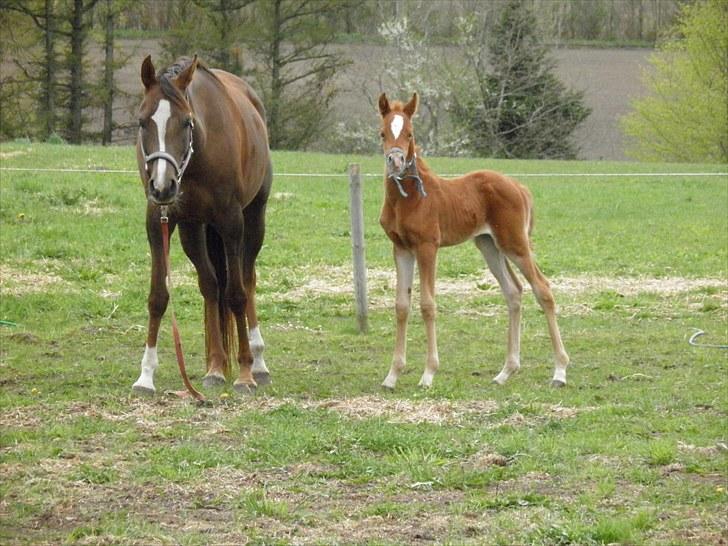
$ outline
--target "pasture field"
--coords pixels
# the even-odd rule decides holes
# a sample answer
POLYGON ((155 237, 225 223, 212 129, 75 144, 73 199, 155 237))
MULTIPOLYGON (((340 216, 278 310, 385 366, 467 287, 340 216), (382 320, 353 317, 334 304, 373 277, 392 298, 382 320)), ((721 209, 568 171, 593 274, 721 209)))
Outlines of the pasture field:
MULTIPOLYGON (((212 403, 201 406, 163 394, 181 388, 167 318, 163 321, 156 397, 132 396, 144 345, 150 261, 144 228, 144 197, 136 174, 0 171, 0 544, 244 544, 471 545, 724 544, 728 543, 728 351, 688 345, 695 328, 707 332, 701 341, 724 344, 728 335, 728 177, 665 176, 662 172, 725 172, 726 165, 678 165, 590 162, 539 162, 433 158, 429 163, 439 173, 456 173, 484 166, 511 173, 646 173, 652 176, 524 177, 536 200, 535 252, 559 302, 561 331, 572 360, 566 389, 549 387, 553 367, 545 320, 530 292, 524 294, 522 368, 503 388, 490 383, 505 359, 506 309, 495 282, 472 243, 441 251, 439 262, 438 330, 441 368, 428 392, 416 387, 424 364, 424 334, 415 296, 410 322, 408 368, 393 393, 380 390, 393 351, 393 270, 390 246, 377 224, 383 181, 366 177, 364 192, 371 332, 357 334, 353 300, 346 165, 357 160, 365 173, 382 172, 382 158, 274 152, 275 172, 331 173, 331 177, 299 178, 276 176, 268 213, 267 239, 258 262, 259 312, 273 384, 243 398, 229 388, 206 392, 212 403)), ((134 169, 132 147, 107 148, 8 143, 0 145, 0 167, 134 169)), ((191 378, 200 387, 203 370, 202 302, 193 271, 175 239, 173 247, 174 300, 191 378)))

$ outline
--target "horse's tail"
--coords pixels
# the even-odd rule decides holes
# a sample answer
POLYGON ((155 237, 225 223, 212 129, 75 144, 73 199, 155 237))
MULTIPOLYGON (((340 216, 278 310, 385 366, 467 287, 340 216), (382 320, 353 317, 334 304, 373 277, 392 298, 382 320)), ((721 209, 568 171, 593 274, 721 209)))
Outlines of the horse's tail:
MULTIPOLYGON (((207 253, 215 272, 218 288, 218 310, 221 336, 224 350, 226 357, 223 371, 226 377, 230 377, 231 364, 235 359, 234 349, 235 325, 234 315, 226 303, 225 294, 227 283, 227 272, 226 257, 223 240, 211 225, 206 225, 206 237, 207 253)), ((205 315, 206 347, 206 361, 209 362, 210 347, 207 341, 210 337, 207 315, 205 315)))

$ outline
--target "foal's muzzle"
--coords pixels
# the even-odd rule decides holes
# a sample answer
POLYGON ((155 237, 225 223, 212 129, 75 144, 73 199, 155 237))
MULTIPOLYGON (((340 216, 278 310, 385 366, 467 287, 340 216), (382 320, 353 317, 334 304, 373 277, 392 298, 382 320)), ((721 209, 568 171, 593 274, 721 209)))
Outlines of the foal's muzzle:
POLYGON ((406 166, 406 153, 400 148, 394 147, 385 156, 386 160, 387 174, 390 176, 399 177, 404 173, 406 166))

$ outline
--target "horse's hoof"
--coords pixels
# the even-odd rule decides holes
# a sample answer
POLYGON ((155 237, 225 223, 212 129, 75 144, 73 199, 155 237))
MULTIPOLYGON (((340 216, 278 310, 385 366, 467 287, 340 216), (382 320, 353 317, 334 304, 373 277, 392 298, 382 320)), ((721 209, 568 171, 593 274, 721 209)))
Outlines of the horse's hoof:
POLYGON ((254 395, 256 391, 256 385, 254 385, 243 383, 235 383, 234 386, 235 391, 242 395, 254 395))
POLYGON ((271 378, 269 372, 253 372, 253 377, 258 386, 263 386, 271 384, 271 378))
POLYGON ((156 389, 152 388, 141 385, 136 385, 136 384, 132 386, 132 392, 137 395, 148 396, 154 396, 156 393, 156 389))
POLYGON ((203 379, 203 386, 206 388, 222 387, 221 386, 225 385, 225 377, 217 374, 207 374, 203 379))
POLYGON ((566 386, 566 382, 559 380, 552 380, 551 385, 552 387, 557 388, 562 388, 566 386))

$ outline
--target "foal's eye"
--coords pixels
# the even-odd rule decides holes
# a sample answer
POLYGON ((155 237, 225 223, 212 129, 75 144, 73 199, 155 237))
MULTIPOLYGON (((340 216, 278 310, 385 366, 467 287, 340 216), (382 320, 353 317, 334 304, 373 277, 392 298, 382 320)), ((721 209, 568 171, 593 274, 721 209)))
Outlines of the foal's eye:
POLYGON ((193 126, 193 122, 192 118, 186 118, 183 123, 184 127, 191 127, 193 126))
POLYGON ((385 138, 385 134, 382 130, 382 132, 380 132, 380 138, 383 139, 385 138))

